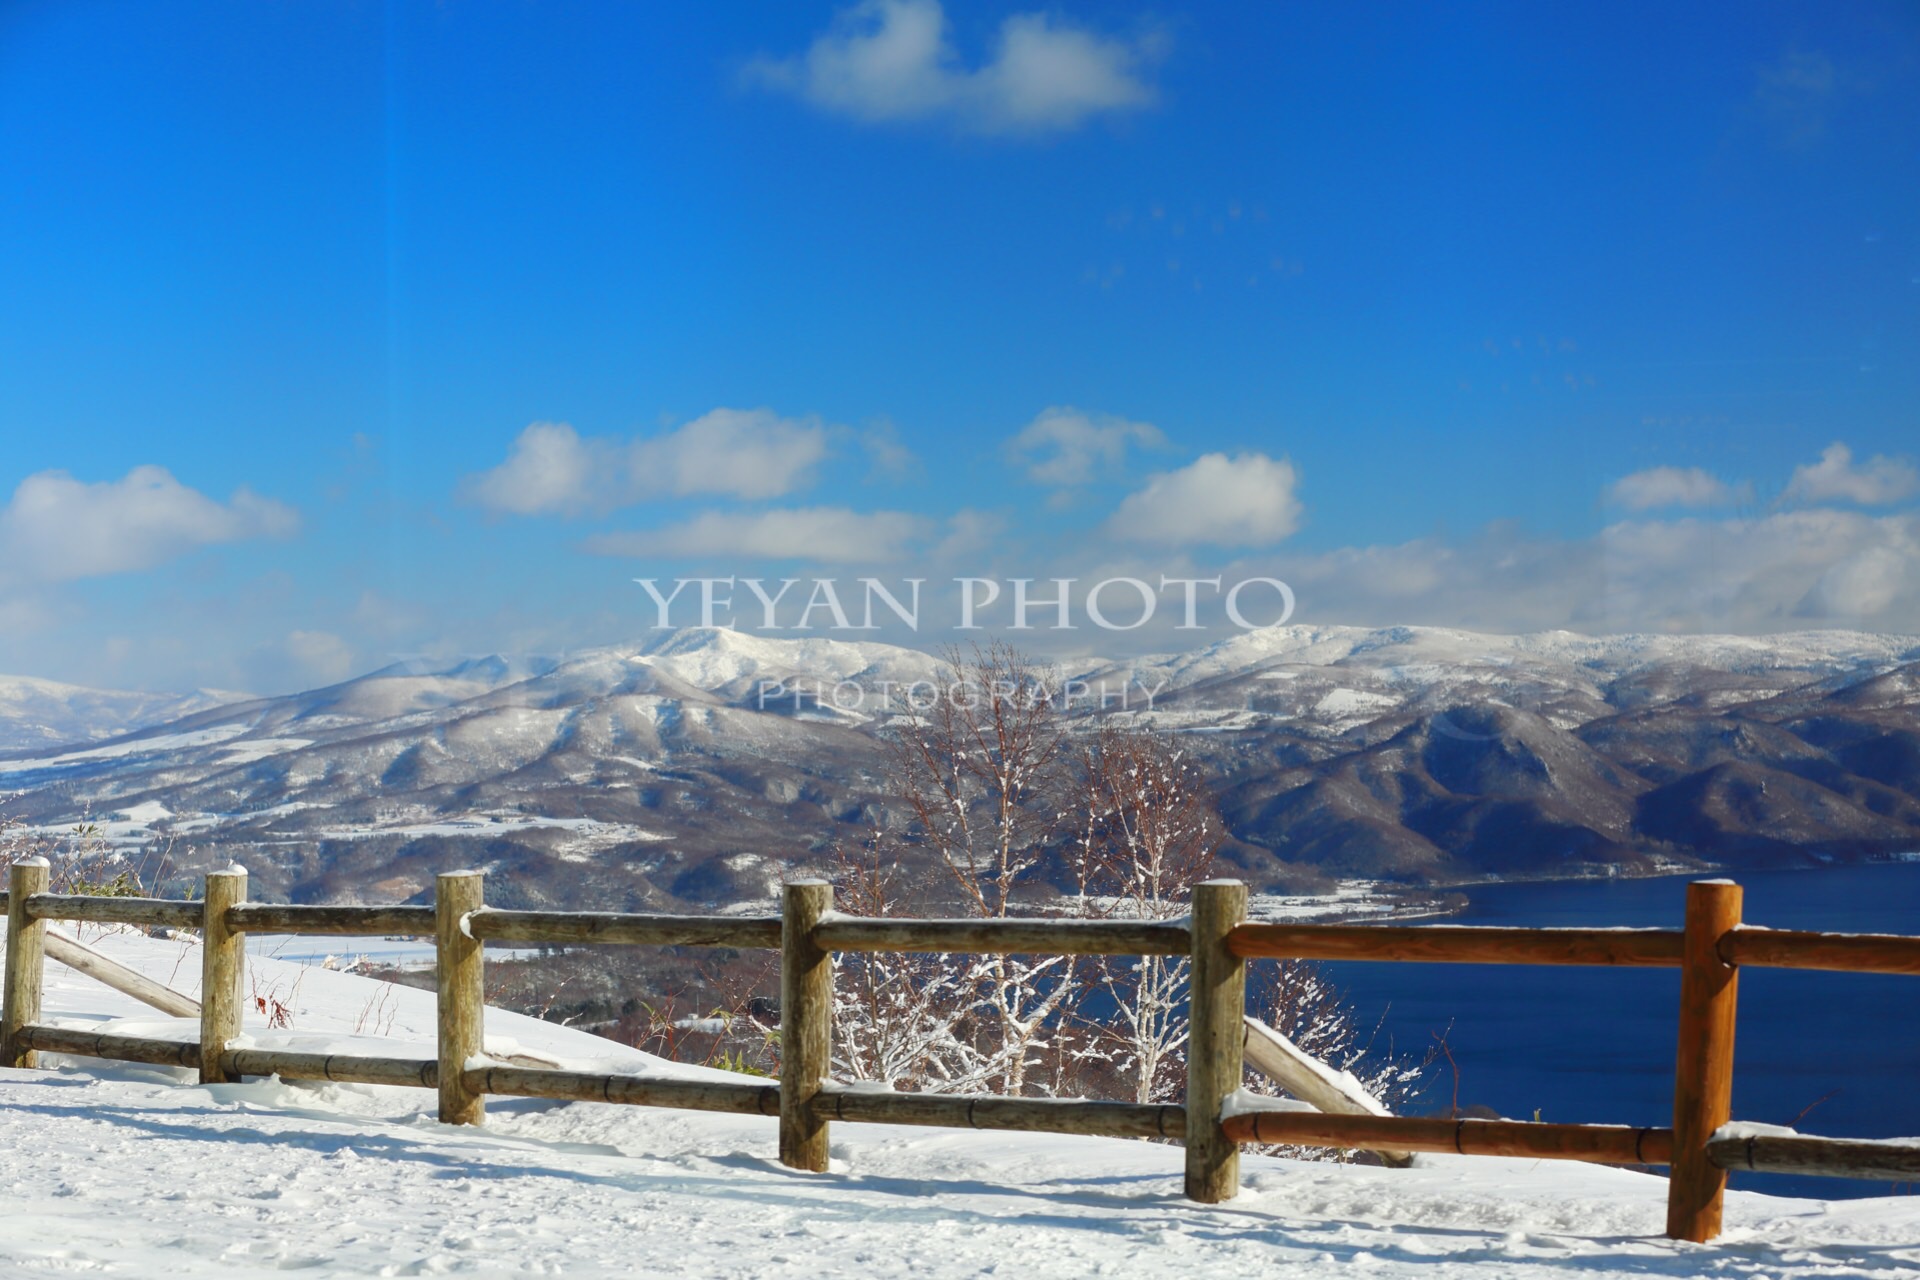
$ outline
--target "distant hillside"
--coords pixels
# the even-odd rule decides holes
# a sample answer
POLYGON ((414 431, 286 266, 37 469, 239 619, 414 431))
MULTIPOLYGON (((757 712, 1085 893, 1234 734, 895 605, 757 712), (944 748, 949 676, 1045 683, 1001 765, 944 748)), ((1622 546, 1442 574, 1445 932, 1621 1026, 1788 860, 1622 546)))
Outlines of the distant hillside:
POLYGON ((245 696, 204 690, 184 695, 102 690, 25 677, 0 676, 0 752, 34 750, 58 745, 101 740, 179 718, 245 696))
MULTIPOLYGON (((1350 877, 1439 885, 1480 879, 1645 872, 1710 864, 1775 865, 1882 857, 1920 849, 1920 639, 1831 631, 1760 637, 1489 635, 1421 628, 1284 627, 1242 634, 1198 652, 1068 670, 1080 715, 1103 699, 1125 720, 1179 735, 1215 777, 1231 834, 1224 858, 1262 889, 1308 891, 1350 877)), ((84 747, 0 757, 0 788, 23 790, 11 810, 52 827, 92 814, 116 840, 172 839, 178 858, 246 861, 261 893, 304 899, 406 897, 424 891, 434 870, 465 861, 498 870, 492 892, 571 903, 665 907, 764 899, 786 866, 815 859, 869 821, 898 822, 885 785, 886 694, 941 675, 936 657, 896 646, 691 630, 560 660, 489 658, 432 669, 407 664, 301 695, 220 704, 84 747)))

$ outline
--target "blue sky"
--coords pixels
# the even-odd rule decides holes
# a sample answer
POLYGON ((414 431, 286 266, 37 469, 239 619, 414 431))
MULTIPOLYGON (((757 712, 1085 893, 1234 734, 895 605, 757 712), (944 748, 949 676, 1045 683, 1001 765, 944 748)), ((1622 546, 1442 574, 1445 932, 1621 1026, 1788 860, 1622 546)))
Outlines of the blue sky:
MULTIPOLYGON (((60 2, 0 10, 0 670, 110 686, 301 688, 412 655, 572 648, 644 638, 656 617, 634 577, 929 578, 924 644, 938 640, 954 576, 1061 578, 1281 577, 1294 587, 1297 623, 1424 623, 1490 630, 1920 630, 1920 13, 1907 4, 940 6, 929 0, 852 5, 172 4, 60 2)), ((1224 638, 1224 619, 1175 635, 1171 595, 1150 626, 1017 637, 1058 651, 1172 647, 1224 638)))

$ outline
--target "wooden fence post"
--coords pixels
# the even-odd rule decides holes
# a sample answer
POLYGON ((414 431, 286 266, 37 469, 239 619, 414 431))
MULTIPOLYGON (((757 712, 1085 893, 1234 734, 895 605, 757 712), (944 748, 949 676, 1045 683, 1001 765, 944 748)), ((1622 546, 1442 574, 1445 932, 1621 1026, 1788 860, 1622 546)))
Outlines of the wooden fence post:
POLYGON ((1226 1135, 1221 1124, 1223 1104, 1242 1085, 1245 1001, 1245 962, 1227 950, 1226 935, 1246 918, 1247 888, 1242 882, 1218 879, 1194 886, 1191 917, 1190 1026, 1187 1067, 1185 1159, 1185 1191, 1188 1198, 1205 1204, 1230 1200, 1238 1191, 1238 1144, 1226 1135))
POLYGON ((439 1118, 443 1123, 477 1125, 484 1120, 484 1096, 468 1089, 463 1079, 469 1060, 483 1054, 484 983, 483 944, 466 930, 466 916, 482 908, 484 900, 484 872, 467 870, 439 874, 436 885, 436 979, 438 1022, 438 1076, 439 1118))
POLYGON ((783 890, 780 1050, 781 1054, 779 1152, 781 1163, 791 1168, 815 1172, 828 1171, 828 1123, 815 1113, 815 1101, 830 1072, 833 991, 831 955, 816 943, 813 929, 832 907, 832 886, 823 880, 787 882, 783 890))
POLYGON ((1707 1144, 1713 1133, 1730 1119, 1738 970, 1721 957, 1721 939, 1741 922, 1741 886, 1723 879, 1690 883, 1686 900, 1667 1233, 1668 1237, 1704 1243, 1720 1233, 1727 1174, 1709 1159, 1707 1144))
POLYGON ((45 857, 31 857, 12 864, 9 871, 8 928, 5 951, 4 994, 0 999, 0 1063, 12 1068, 34 1068, 38 1065, 37 1052, 17 1047, 14 1039, 20 1027, 39 1021, 43 980, 45 922, 28 919, 25 902, 29 895, 47 892, 51 866, 45 857))
POLYGON ((244 1002, 245 934, 229 929, 226 916, 229 908, 246 900, 248 883, 247 870, 236 864, 204 877, 199 1079, 201 1084, 227 1083, 235 1078, 224 1070, 222 1058, 230 1042, 242 1034, 244 1002))

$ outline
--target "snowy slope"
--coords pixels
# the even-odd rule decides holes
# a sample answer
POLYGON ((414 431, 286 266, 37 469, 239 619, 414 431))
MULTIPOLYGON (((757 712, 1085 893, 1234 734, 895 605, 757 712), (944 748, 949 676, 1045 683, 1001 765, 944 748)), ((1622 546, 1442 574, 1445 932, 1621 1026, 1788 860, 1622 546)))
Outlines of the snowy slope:
MULTIPOLYGON (((493 1098, 484 1130, 439 1126, 426 1091, 260 1081, 201 1089, 173 1070, 52 1059, 38 1072, 0 1071, 0 1172, 11 1203, 0 1241, 0 1272, 10 1275, 79 1271, 124 1275, 503 1275, 747 1277, 1183 1276, 1224 1277, 1491 1275, 1505 1277, 1809 1277, 1920 1275, 1920 1203, 1909 1197, 1827 1203, 1731 1194, 1723 1240, 1703 1247, 1663 1240, 1664 1180, 1634 1173, 1543 1162, 1433 1158, 1407 1172, 1247 1158, 1240 1197, 1215 1208, 1184 1203, 1177 1148, 1115 1140, 836 1125, 831 1174, 801 1175, 777 1165, 772 1120, 493 1098)), ((341 1048, 357 1023, 390 1016, 399 1054, 430 1054, 431 998, 340 973, 254 959, 254 989, 292 999, 293 1029, 248 1028, 259 1041, 341 1048)), ((573 1062, 667 1069, 655 1059, 568 1030, 490 1010, 488 1041, 573 1062)), ((54 1022, 161 1030, 167 1023, 50 964, 45 1013, 54 1022)), ((190 945, 117 935, 95 944, 189 990, 198 964, 190 945)))
POLYGON ((242 695, 203 690, 191 694, 149 693, 96 689, 28 677, 0 677, 0 751, 24 751, 60 744, 98 740, 130 732, 145 726, 171 721, 217 705, 238 700, 242 695))

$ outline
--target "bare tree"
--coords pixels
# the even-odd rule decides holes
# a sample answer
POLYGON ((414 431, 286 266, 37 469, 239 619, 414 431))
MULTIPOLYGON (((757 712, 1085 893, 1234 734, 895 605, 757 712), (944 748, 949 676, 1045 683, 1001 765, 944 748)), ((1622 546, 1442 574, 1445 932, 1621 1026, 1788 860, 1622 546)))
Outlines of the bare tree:
MULTIPOLYGON (((942 687, 899 724, 893 753, 897 790, 912 820, 909 838, 933 850, 967 912, 987 919, 1015 914, 1016 900, 1047 856, 1067 804, 1069 766, 1059 689, 1051 675, 1004 643, 947 653, 942 687)), ((965 1022, 990 1084, 1000 1092, 1019 1095, 1029 1084, 1029 1070, 1042 1061, 1049 1034, 1076 993, 1076 969, 1068 957, 981 956, 962 977, 969 990, 965 1022)))
MULTIPOLYGON (((1078 752, 1084 799, 1083 827, 1072 854, 1079 881, 1081 914, 1146 919, 1173 919, 1187 913, 1192 886, 1209 874, 1222 831, 1215 800, 1197 763, 1168 737, 1105 725, 1078 752)), ((1168 1100, 1180 1095, 1188 1031, 1186 989, 1189 963, 1183 956, 1097 957, 1089 967, 1093 982, 1108 998, 1112 1019, 1094 1024, 1097 1042, 1105 1049, 1114 1068, 1133 1083, 1136 1101, 1168 1100)))
POLYGON ((1051 675, 1003 642, 967 651, 951 650, 944 656, 943 679, 929 702, 909 708, 914 714, 895 739, 894 762, 901 795, 913 819, 918 838, 937 853, 971 912, 985 918, 1010 915, 1016 888, 1041 860, 1060 821, 1069 765, 1058 687, 1051 675))
MULTIPOLYGON (((930 850, 965 911, 986 918, 1047 911, 1084 917, 1172 919, 1187 913, 1192 886, 1209 874, 1225 829, 1201 767, 1173 736, 1102 723, 1072 735, 1056 681, 1011 647, 997 643, 947 655, 946 687, 895 725, 892 780, 910 818, 903 842, 930 850), (1042 898, 1043 871, 1065 872, 1076 892, 1042 898)), ((1116 1073, 1142 1102, 1175 1098, 1181 1092, 1188 1034, 1187 963, 1185 957, 872 957, 850 960, 838 1015, 848 1074, 927 1090, 1062 1091, 1095 1074, 1116 1073), (1083 999, 1093 1017, 1074 1017, 1083 999)), ((1369 1060, 1351 1008, 1317 965, 1293 961, 1263 972, 1254 1007, 1305 1050, 1391 1098, 1417 1088, 1423 1068, 1386 1056, 1369 1060)), ((898 855, 876 832, 860 857, 841 861, 841 900, 860 914, 888 915, 901 892, 898 855)))

